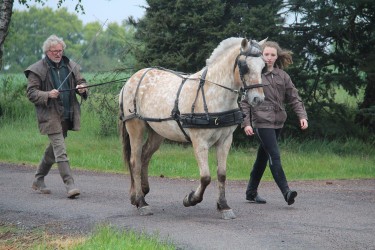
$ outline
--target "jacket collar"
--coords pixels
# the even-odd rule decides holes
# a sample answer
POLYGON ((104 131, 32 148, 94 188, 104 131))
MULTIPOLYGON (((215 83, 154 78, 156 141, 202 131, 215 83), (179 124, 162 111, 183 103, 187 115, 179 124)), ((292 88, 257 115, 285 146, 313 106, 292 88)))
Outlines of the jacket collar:
POLYGON ((272 73, 274 75, 281 75, 279 74, 283 71, 281 69, 277 68, 274 67, 272 71, 270 72, 268 72, 268 71, 263 74, 266 75, 266 76, 272 73))

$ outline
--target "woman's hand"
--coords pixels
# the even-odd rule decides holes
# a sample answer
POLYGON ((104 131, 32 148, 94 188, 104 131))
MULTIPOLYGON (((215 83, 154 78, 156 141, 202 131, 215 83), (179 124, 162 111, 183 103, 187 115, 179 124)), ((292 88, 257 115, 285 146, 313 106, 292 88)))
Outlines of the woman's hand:
POLYGON ((244 131, 247 136, 251 136, 254 135, 254 132, 252 127, 250 126, 246 126, 245 128, 244 126, 244 131))
POLYGON ((308 121, 305 119, 301 119, 300 122, 300 126, 302 130, 304 130, 308 128, 308 121))

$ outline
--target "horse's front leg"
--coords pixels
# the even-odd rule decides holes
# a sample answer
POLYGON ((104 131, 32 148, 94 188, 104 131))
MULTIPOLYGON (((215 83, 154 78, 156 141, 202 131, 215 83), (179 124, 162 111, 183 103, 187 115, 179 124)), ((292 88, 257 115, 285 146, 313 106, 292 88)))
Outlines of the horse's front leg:
POLYGON ((200 171, 200 184, 196 190, 197 191, 193 191, 184 198, 183 203, 185 207, 194 206, 198 203, 200 203, 203 199, 203 197, 206 187, 210 184, 211 180, 208 163, 208 147, 206 146, 194 145, 194 140, 193 142, 193 146, 195 155, 200 171))
POLYGON ((223 220, 224 219, 232 219, 236 218, 235 214, 234 213, 227 203, 226 197, 225 196, 226 174, 226 166, 227 158, 230 148, 232 141, 232 135, 228 136, 225 140, 221 142, 221 141, 216 145, 217 163, 218 164, 217 169, 217 174, 219 194, 218 196, 217 207, 218 211, 221 212, 223 220))

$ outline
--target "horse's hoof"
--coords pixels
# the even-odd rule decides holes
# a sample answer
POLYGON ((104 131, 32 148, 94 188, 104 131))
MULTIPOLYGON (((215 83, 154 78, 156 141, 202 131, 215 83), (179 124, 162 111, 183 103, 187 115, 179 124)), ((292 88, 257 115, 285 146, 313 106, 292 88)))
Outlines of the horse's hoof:
POLYGON ((189 193, 188 196, 187 194, 183 200, 183 205, 186 207, 190 207, 191 205, 189 199, 189 195, 190 197, 189 193))
POLYGON ((221 211, 222 217, 222 219, 227 220, 231 219, 235 219, 236 217, 232 209, 228 209, 230 210, 223 210, 221 211))
POLYGON ((139 213, 141 216, 152 215, 153 215, 153 213, 150 206, 146 206, 138 208, 139 213))

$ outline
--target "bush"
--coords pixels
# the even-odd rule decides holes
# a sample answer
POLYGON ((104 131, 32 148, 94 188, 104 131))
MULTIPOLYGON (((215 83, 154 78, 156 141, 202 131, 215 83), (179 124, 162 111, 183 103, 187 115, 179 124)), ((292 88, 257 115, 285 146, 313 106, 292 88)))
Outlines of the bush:
POLYGON ((17 75, 5 75, 0 78, 0 121, 9 120, 16 120, 21 119, 30 115, 30 112, 33 112, 33 105, 31 105, 26 96, 26 84, 23 75, 19 74, 17 75))

